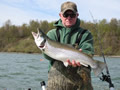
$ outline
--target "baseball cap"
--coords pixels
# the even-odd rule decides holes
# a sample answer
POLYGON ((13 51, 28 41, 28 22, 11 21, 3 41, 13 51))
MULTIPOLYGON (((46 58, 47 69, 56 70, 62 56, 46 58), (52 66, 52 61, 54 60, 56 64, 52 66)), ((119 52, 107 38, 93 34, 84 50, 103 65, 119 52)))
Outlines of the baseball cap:
POLYGON ((75 3, 68 1, 66 2, 64 2, 61 6, 61 12, 64 14, 67 10, 71 10, 75 13, 77 13, 77 7, 75 3))

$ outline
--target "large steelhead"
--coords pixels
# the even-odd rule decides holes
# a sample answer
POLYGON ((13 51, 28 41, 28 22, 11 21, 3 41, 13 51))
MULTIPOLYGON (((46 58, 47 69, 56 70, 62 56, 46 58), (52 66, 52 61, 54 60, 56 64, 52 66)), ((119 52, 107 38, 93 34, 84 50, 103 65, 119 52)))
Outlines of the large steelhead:
POLYGON ((86 67, 90 66, 93 70, 94 73, 97 77, 100 73, 101 75, 102 70, 106 67, 106 64, 102 62, 95 60, 93 60, 93 58, 81 52, 73 47, 70 46, 65 44, 62 44, 58 42, 52 40, 45 35, 47 34, 44 34, 39 28, 38 33, 32 32, 32 34, 34 38, 36 44, 39 49, 44 53, 52 58, 57 60, 62 61, 65 66, 68 66, 67 59, 71 60, 75 60, 76 62, 80 62, 80 64, 86 66, 86 67))

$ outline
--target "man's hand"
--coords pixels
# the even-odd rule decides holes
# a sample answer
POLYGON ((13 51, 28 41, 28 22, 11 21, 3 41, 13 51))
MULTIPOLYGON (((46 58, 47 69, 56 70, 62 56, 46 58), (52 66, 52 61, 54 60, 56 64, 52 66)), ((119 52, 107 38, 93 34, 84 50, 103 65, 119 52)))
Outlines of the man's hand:
POLYGON ((80 62, 75 62, 75 60, 72 60, 72 62, 68 59, 67 61, 69 65, 72 65, 74 67, 81 66, 80 62))
MULTIPOLYGON (((72 63, 68 58, 67 60, 68 64, 73 66, 74 67, 81 66, 80 62, 76 62, 75 60, 72 60, 72 63)), ((79 49, 80 52, 82 52, 82 49, 79 49)))

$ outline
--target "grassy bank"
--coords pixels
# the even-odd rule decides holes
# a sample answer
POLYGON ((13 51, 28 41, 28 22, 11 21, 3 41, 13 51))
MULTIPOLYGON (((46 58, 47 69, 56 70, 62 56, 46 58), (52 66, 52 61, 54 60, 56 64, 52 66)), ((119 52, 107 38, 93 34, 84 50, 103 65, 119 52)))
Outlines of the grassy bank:
POLYGON ((22 39, 17 41, 16 42, 7 44, 7 45, 0 49, 1 52, 17 52, 30 53, 42 53, 40 51, 35 44, 33 39, 29 38, 24 38, 26 39, 22 39))
MULTIPOLYGON (((21 39, 11 43, 6 44, 5 46, 0 48, 0 52, 15 52, 28 53, 41 53, 41 52, 36 45, 33 39, 34 38, 28 37, 27 38, 21 39)), ((105 55, 109 57, 111 57, 109 56, 118 57, 120 56, 120 51, 117 52, 119 53, 117 53, 113 55, 114 54, 110 55, 105 55)))

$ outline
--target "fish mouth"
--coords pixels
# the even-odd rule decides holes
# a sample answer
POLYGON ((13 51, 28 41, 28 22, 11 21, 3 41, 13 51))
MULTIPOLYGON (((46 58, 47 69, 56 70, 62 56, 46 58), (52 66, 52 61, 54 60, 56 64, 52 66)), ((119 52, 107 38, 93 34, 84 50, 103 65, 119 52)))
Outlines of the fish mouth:
POLYGON ((38 47, 42 48, 45 47, 43 46, 45 45, 42 45, 38 47))
POLYGON ((41 43, 39 47, 42 48, 44 48, 46 40, 45 38, 41 43))

